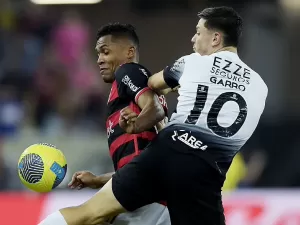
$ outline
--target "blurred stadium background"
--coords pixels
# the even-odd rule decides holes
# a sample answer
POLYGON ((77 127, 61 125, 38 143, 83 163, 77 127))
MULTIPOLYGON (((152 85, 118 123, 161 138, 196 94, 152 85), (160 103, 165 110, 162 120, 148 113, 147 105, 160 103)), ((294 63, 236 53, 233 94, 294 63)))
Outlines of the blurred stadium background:
MULTIPOLYGON (((104 122, 106 101, 110 87, 104 84, 98 74, 94 49, 96 30, 107 22, 118 21, 135 25, 141 41, 141 63, 147 66, 152 72, 156 72, 179 57, 192 51, 191 38, 194 33, 197 20, 197 12, 208 6, 226 5, 234 7, 244 17, 245 27, 239 53, 243 60, 261 74, 269 87, 269 94, 265 112, 255 133, 235 160, 224 188, 224 201, 228 225, 300 225, 300 111, 299 64, 300 42, 300 0, 120 0, 105 0, 92 4, 84 4, 89 0, 19 0, 0 0, 0 216, 0 224, 12 224, 35 225, 38 220, 58 208, 68 205, 79 204, 94 193, 89 191, 68 191, 65 186, 73 172, 80 170, 90 170, 97 174, 112 172, 112 166, 108 153, 104 122), (28 146, 37 142, 46 142, 58 146, 66 155, 69 167, 67 177, 57 190, 47 195, 40 195, 29 192, 19 182, 16 166, 20 154, 28 146), (11 212, 19 212, 12 218, 11 212), (49 3, 42 5, 36 3, 49 3)), ((169 108, 171 113, 176 106, 176 94, 168 97, 169 108)))

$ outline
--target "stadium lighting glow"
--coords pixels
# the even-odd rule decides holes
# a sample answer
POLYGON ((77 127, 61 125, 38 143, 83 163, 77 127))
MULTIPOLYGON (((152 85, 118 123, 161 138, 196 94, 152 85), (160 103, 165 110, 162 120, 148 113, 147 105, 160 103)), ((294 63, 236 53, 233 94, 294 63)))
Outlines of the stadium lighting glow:
POLYGON ((30 0, 32 3, 42 5, 54 5, 71 4, 94 4, 99 3, 103 0, 30 0))

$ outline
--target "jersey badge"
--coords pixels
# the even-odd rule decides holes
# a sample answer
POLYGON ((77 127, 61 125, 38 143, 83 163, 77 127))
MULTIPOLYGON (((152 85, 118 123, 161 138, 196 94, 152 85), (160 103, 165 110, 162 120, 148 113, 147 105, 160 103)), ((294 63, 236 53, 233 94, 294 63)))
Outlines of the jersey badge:
POLYGON ((111 120, 108 121, 107 134, 108 139, 113 132, 114 134, 114 129, 112 129, 113 123, 112 121, 111 123, 111 120))
POLYGON ((148 78, 149 78, 147 73, 145 69, 141 68, 139 68, 140 71, 148 78))

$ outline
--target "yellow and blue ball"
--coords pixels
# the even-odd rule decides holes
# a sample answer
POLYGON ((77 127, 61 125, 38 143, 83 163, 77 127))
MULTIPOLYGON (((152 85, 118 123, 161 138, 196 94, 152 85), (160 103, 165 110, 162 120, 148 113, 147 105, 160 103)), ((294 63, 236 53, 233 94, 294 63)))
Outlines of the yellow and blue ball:
POLYGON ((49 192, 53 189, 57 187, 63 180, 66 174, 67 170, 67 164, 66 159, 63 153, 53 145, 44 143, 38 143, 30 146, 24 151, 20 157, 18 164, 18 173, 22 183, 28 188, 36 192, 44 193, 49 192))

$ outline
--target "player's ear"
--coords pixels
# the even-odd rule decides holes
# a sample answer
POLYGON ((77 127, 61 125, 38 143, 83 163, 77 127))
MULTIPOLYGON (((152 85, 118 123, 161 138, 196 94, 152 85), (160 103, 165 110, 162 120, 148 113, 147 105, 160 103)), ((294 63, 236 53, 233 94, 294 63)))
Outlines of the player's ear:
POLYGON ((128 59, 133 59, 134 58, 136 54, 136 50, 134 46, 131 46, 128 50, 128 59))
POLYGON ((212 46, 214 47, 220 45, 222 41, 222 36, 220 32, 214 32, 213 35, 212 46))

